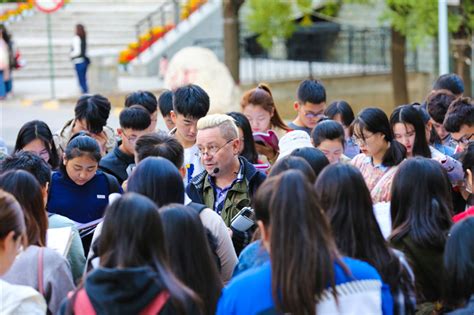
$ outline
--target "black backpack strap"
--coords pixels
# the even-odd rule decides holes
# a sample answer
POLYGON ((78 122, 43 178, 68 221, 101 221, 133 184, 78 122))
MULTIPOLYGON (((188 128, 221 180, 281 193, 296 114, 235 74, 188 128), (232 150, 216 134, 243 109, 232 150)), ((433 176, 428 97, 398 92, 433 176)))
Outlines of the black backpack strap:
POLYGON ((111 175, 107 173, 103 172, 107 180, 109 192, 109 194, 116 193, 121 193, 121 188, 116 178, 111 175))
POLYGON ((199 214, 205 209, 208 208, 206 205, 198 203, 192 202, 187 205, 188 206, 192 208, 197 211, 198 215, 199 214))

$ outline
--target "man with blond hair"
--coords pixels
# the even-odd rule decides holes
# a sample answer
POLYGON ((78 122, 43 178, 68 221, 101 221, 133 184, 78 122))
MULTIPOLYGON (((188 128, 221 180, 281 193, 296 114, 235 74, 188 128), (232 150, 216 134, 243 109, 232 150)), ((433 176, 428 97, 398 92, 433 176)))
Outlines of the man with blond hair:
MULTIPOLYGON (((243 157, 239 156, 239 150, 240 140, 238 134, 238 129, 232 117, 221 114, 214 114, 199 119, 197 126, 196 144, 199 150, 200 159, 205 170, 191 180, 186 190, 192 201, 206 205, 215 211, 221 216, 228 227, 230 227, 231 220, 243 207, 250 206, 253 195, 261 183, 265 180, 266 176, 258 170, 243 157)), ((237 252, 248 240, 248 235, 244 235, 233 229, 233 240, 237 252)))

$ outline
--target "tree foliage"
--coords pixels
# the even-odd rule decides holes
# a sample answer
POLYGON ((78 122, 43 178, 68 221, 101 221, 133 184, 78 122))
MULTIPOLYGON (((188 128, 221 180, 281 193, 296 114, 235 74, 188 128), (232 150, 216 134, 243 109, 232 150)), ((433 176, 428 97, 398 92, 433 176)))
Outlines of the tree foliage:
POLYGON ((304 15, 302 23, 304 26, 311 22, 309 16, 312 12, 312 0, 248 0, 249 13, 245 17, 245 21, 247 26, 250 31, 258 35, 257 39, 260 45, 267 49, 271 48, 275 38, 289 38, 293 33, 297 26, 294 20, 297 15, 304 15))
MULTIPOLYGON (((416 47, 425 43, 427 39, 436 36, 438 32, 438 1, 434 0, 428 0, 424 1, 416 0, 386 0, 387 8, 381 19, 389 21, 391 26, 405 36, 406 36, 412 47, 416 47)), ((459 29, 461 24, 461 20, 457 14, 448 14, 448 30, 452 33, 459 29)))
MULTIPOLYGON (((370 5, 378 1, 385 1, 387 8, 380 21, 388 21, 393 28, 405 36, 413 48, 424 44, 426 40, 437 35, 438 29, 438 0, 327 0, 322 13, 333 17, 341 4, 353 3, 370 5)), ((259 35, 258 40, 261 45, 267 49, 271 48, 274 38, 289 38, 296 29, 295 17, 299 15, 309 16, 312 11, 312 0, 248 0, 249 14, 244 18, 250 31, 259 35)), ((448 19, 448 28, 450 33, 457 33, 461 28, 472 36, 474 28, 474 0, 461 0, 460 6, 450 8, 448 19)), ((308 19, 303 19, 303 25, 308 24, 308 19)))

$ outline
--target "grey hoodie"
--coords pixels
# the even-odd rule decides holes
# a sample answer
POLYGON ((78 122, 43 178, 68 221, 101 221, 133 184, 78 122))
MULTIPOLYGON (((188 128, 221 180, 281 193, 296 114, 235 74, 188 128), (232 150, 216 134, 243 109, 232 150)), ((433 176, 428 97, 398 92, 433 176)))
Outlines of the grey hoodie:
MULTIPOLYGON (((62 300, 66 297, 67 293, 75 289, 69 264, 65 258, 55 251, 48 248, 43 248, 43 277, 44 297, 48 306, 48 313, 52 314, 56 314, 60 307, 62 300)), ((29 246, 26 250, 19 255, 7 273, 3 275, 2 279, 12 284, 23 285, 30 286, 39 292, 38 269, 38 259, 40 247, 36 246, 29 246)))

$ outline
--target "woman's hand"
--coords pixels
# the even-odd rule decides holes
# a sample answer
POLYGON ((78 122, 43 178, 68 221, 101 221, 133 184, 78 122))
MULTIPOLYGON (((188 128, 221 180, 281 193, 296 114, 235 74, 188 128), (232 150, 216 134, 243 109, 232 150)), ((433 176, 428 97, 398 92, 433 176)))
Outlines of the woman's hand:
POLYGON ((276 157, 278 153, 272 147, 265 145, 257 143, 255 143, 256 150, 258 153, 259 154, 265 155, 270 163, 272 163, 276 157))

